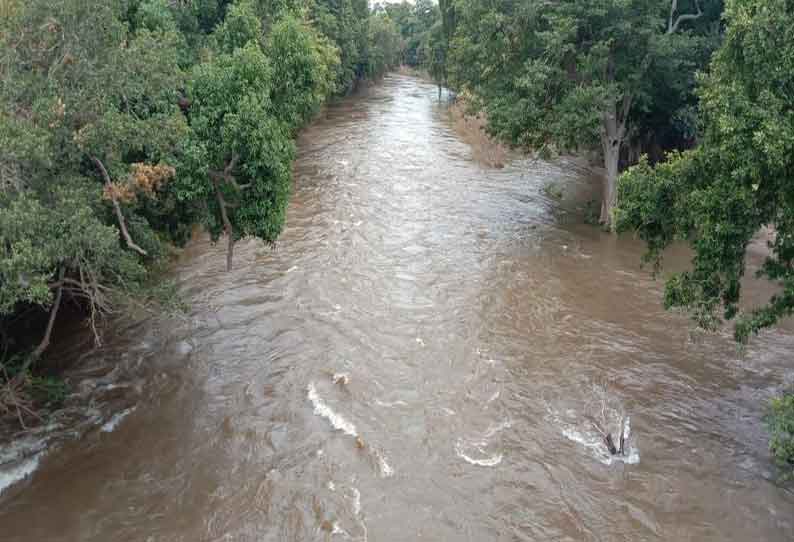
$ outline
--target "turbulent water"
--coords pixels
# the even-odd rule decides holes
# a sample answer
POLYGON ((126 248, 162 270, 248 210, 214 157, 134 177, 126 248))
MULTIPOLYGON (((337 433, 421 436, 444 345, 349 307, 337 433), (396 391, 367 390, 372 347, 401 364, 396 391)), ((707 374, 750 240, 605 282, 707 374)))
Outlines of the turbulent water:
MULTIPOLYGON (((150 319, 120 327, 81 364, 122 364, 115 377, 90 384, 116 390, 107 401, 95 400, 90 428, 49 448, 17 442, 1 452, 7 466, 0 476, 0 537, 4 542, 57 541, 483 541, 558 540, 781 541, 794 539, 794 494, 777 484, 760 422, 763 402, 794 379, 794 333, 785 329, 763 335, 741 353, 727 335, 695 335, 685 317, 661 310, 661 285, 640 268, 641 244, 582 225, 580 209, 594 181, 574 161, 538 162, 515 156, 501 170, 482 165, 455 131, 433 85, 394 75, 378 86, 335 105, 301 136, 286 229, 275 251, 254 242, 239 245, 233 272, 226 274, 223 248, 197 239, 173 271, 191 308, 186 317, 150 319), (630 430, 625 456, 612 457, 604 447, 602 432, 619 433, 621 425, 630 430), (550 182, 564 190, 561 202, 547 195, 550 182)), ((685 252, 671 253, 670 266, 681 266, 685 252)))

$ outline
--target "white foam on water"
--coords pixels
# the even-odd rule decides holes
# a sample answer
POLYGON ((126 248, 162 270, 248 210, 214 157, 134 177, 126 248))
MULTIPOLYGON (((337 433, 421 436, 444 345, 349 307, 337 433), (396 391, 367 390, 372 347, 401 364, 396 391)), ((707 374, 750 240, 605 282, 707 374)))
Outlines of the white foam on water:
POLYGON ((596 459, 603 464, 608 466, 618 462, 622 462, 626 464, 637 464, 640 460, 639 450, 629 442, 630 429, 630 418, 626 417, 623 429, 628 450, 627 455, 612 455, 607 448, 602 435, 594 430, 580 430, 571 426, 562 426, 562 433, 565 437, 572 441, 582 445, 589 450, 596 459))
POLYGON ((377 399, 375 401, 376 405, 383 407, 390 408, 392 408, 396 406, 407 406, 407 403, 401 400, 398 400, 390 402, 384 402, 377 399))
POLYGON ((465 461, 473 465, 484 467, 494 467, 500 464, 503 458, 503 454, 499 453, 487 458, 478 459, 467 455, 464 451, 460 440, 459 439, 455 446, 456 455, 465 461))
POLYGON ((108 421, 101 426, 100 431, 105 433, 111 432, 116 429, 123 419, 124 419, 136 409, 136 407, 131 407, 120 412, 111 417, 108 421))
POLYGON ((386 456, 381 452, 377 450, 372 450, 375 455, 375 457, 378 461, 378 469, 380 469, 381 478, 391 478, 394 474, 394 470, 386 459, 386 456))
POLYGON ((352 486, 351 491, 353 495, 353 510, 356 517, 360 516, 361 510, 361 495, 360 491, 356 488, 352 486))
POLYGON ((489 427, 485 434, 485 438, 489 438, 501 431, 505 429, 508 429, 512 427, 512 423, 510 420, 506 420, 498 424, 489 427))
POLYGON ((331 535, 340 534, 350 538, 350 535, 343 529, 341 527, 337 521, 333 522, 332 527, 331 535))
POLYGON ((603 464, 608 466, 619 461, 628 464, 638 464, 640 460, 639 450, 635 447, 629 444, 628 455, 613 455, 608 451, 601 435, 595 432, 580 432, 573 428, 568 427, 562 429, 562 434, 567 438, 572 441, 582 445, 589 450, 596 459, 603 464))
POLYGON ((38 467, 41 459, 46 452, 40 452, 35 455, 19 463, 11 468, 0 470, 0 494, 13 485, 25 479, 33 473, 38 467))
POLYGON ((385 478, 392 477, 394 474, 394 470, 388 463, 384 455, 380 453, 376 453, 379 465, 381 476, 385 478))
POLYGON ((328 420, 335 429, 340 430, 346 434, 353 437, 359 436, 354 424, 335 412, 326 404, 321 400, 312 381, 307 385, 308 398, 314 407, 314 413, 328 420))
MULTIPOLYGON (((630 440, 631 426, 630 417, 626 416, 623 420, 621 429, 624 435, 627 455, 612 455, 605 444, 603 435, 589 424, 563 420, 547 402, 546 407, 551 422, 558 427, 566 438, 587 448, 593 457, 603 464, 609 466, 618 462, 626 464, 638 464, 640 460, 639 450, 630 440)), ((620 418, 619 412, 610 412, 610 418, 620 418)), ((575 411, 568 411, 567 416, 572 418, 576 415, 575 411)))

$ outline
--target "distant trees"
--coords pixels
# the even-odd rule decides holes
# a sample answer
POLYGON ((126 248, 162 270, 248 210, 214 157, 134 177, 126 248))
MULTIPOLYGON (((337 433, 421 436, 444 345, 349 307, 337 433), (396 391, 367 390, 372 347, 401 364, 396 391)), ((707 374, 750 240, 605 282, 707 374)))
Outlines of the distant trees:
MULTIPOLYGON (((0 28, 0 279, 0 366, 9 349, 7 330, 12 321, 48 310, 38 345, 16 344, 39 356, 46 348, 59 307, 68 301, 84 308, 98 339, 99 317, 114 311, 121 299, 148 295, 148 269, 167 253, 167 244, 185 242, 194 223, 203 224, 216 240, 224 232, 228 239, 228 268, 235 240, 251 236, 273 243, 282 229, 290 186, 295 132, 310 120, 329 96, 349 90, 360 77, 378 77, 398 62, 400 43, 393 22, 370 14, 366 0, 200 0, 176 3, 166 0, 58 0, 11 0, 3 4, 0 28)), ((10 371, 0 370, 0 384, 18 372, 24 378, 28 363, 10 371)))
POLYGON ((432 61, 431 31, 439 24, 439 10, 437 5, 430 0, 417 0, 416 2, 388 3, 381 5, 381 10, 385 12, 398 28, 402 39, 402 56, 401 60, 405 65, 416 68, 427 68, 432 61))

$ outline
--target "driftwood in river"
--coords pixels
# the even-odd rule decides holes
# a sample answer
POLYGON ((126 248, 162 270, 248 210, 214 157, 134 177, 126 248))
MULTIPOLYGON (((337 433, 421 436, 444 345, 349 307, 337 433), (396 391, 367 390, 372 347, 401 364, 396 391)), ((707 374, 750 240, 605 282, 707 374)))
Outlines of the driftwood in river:
POLYGON ((607 433, 604 440, 607 447, 611 455, 625 455, 625 448, 626 440, 625 425, 621 427, 621 432, 619 442, 619 448, 615 446, 615 444, 611 433, 607 433))

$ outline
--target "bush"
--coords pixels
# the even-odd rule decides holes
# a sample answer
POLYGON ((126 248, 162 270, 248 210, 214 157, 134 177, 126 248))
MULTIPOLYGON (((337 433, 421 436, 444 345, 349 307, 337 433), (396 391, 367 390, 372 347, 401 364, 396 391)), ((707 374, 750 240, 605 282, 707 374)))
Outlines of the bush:
POLYGON ((766 419, 766 426, 770 433, 770 449, 778 466, 783 470, 782 479, 789 480, 794 478, 794 391, 790 391, 777 398, 772 399, 766 419))

